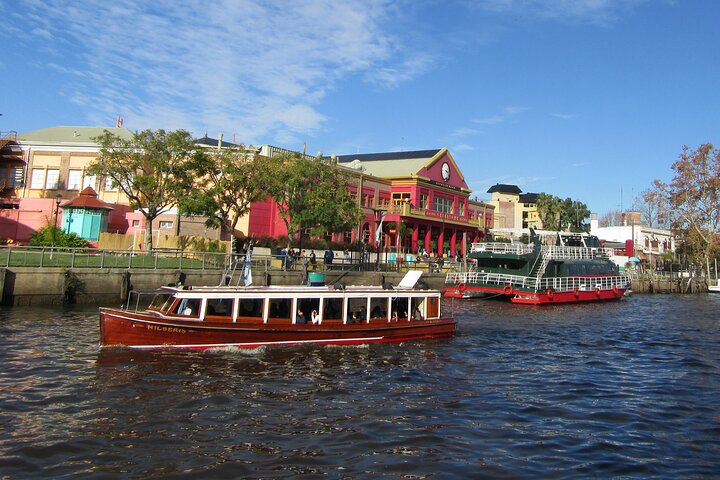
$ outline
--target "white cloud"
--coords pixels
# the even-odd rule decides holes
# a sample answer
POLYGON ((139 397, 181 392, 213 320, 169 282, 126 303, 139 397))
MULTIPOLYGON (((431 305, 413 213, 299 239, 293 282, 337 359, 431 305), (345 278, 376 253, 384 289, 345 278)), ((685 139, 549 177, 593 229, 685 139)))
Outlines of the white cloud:
POLYGON ((569 121, 574 119, 577 118, 577 115, 573 114, 555 113, 551 113, 551 117, 552 116, 559 119, 569 121))
POLYGON ((40 45, 49 40, 64 45, 62 57, 50 60, 73 72, 69 96, 86 105, 95 105, 92 117, 111 118, 122 113, 129 128, 184 128, 208 133, 230 127, 253 137, 242 140, 250 143, 261 137, 311 132, 321 128, 327 118, 317 110, 318 104, 340 79, 358 72, 374 83, 393 88, 423 73, 432 62, 431 58, 402 48, 402 39, 389 33, 387 26, 394 8, 389 0, 369 0, 362 2, 335 0, 312 0, 276 3, 259 0, 222 0, 212 3, 196 0, 187 0, 180 5, 171 0, 130 0, 117 4, 100 0, 77 0, 71 3, 61 0, 24 0, 25 20, 33 25, 30 31, 40 45))
POLYGON ((473 120, 474 123, 485 125, 494 125, 504 123, 509 121, 515 118, 520 114, 526 111, 527 109, 523 107, 512 106, 508 106, 503 108, 499 113, 485 117, 478 118, 473 120))

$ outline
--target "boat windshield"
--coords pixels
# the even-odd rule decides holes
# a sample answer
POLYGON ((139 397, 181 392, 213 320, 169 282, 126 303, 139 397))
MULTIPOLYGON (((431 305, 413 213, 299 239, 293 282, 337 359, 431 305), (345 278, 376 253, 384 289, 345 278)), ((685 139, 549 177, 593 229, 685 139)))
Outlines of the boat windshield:
POLYGON ((149 305, 149 309, 157 310, 165 312, 170 306, 172 298, 172 294, 166 292, 162 293, 157 293, 149 305))

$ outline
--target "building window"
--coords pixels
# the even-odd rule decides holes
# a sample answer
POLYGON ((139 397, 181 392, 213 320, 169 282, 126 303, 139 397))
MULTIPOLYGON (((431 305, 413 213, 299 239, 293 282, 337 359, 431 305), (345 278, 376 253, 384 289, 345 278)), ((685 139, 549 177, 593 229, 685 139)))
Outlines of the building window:
POLYGON ((132 223, 132 227, 134 227, 136 228, 140 226, 140 220, 133 220, 132 223))
POLYGON ((95 175, 88 175, 83 178, 83 180, 82 185, 83 189, 89 187, 95 189, 97 184, 96 180, 97 180, 95 175))
POLYGON ((410 199, 410 193, 393 193, 392 196, 392 201, 393 205, 402 205, 407 200, 409 203, 410 199))
POLYGON ((162 229, 172 229, 173 227, 173 222, 171 221, 160 221, 159 224, 159 228, 162 229))
POLYGON ((33 169, 32 172, 30 189, 40 189, 44 188, 45 180, 45 173, 44 169, 33 169))
POLYGON ((68 175, 67 190, 80 190, 81 183, 82 177, 82 170, 69 170, 68 175))
POLYGON ((437 212, 448 213, 452 213, 453 203, 451 199, 435 196, 433 200, 433 210, 437 212))
POLYGON ((45 186, 46 189, 59 189, 59 177, 60 171, 57 169, 48 169, 47 174, 45 186))
POLYGON ((105 186, 104 190, 107 191, 112 192, 117 191, 118 188, 117 185, 112 178, 108 177, 105 180, 105 186))
POLYGON ((465 211, 464 204, 463 202, 459 202, 458 205, 458 214, 459 216, 463 216, 465 215, 465 211))
POLYGON ((419 208, 423 209, 427 209, 429 204, 429 197, 427 193, 422 193, 420 196, 420 203, 419 208))

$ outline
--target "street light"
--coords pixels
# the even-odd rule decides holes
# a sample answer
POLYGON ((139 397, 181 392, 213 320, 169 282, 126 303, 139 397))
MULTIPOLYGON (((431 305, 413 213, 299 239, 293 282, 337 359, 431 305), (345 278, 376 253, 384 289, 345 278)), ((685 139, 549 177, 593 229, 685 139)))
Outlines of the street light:
POLYGON ((62 200, 62 196, 61 194, 57 194, 55 200, 56 205, 54 226, 57 228, 58 217, 59 213, 59 207, 62 200))

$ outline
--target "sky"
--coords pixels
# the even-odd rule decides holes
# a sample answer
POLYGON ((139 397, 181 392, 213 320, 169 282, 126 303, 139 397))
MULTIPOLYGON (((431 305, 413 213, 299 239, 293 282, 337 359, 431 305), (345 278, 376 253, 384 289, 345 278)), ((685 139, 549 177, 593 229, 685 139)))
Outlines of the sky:
POLYGON ((476 199, 489 200, 488 188, 497 183, 515 184, 525 193, 545 193, 581 201, 597 214, 631 207, 634 199, 657 179, 668 182, 673 176, 672 166, 683 148, 716 142, 720 120, 720 0, 306 0, 300 1, 206 0, 0 0, 4 18, 0 36, 0 131, 26 132, 61 125, 114 126, 119 115, 128 129, 186 129, 196 137, 208 136, 247 145, 269 144, 312 154, 337 155, 448 148, 476 199))

